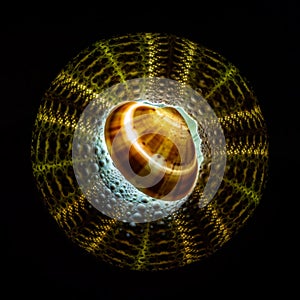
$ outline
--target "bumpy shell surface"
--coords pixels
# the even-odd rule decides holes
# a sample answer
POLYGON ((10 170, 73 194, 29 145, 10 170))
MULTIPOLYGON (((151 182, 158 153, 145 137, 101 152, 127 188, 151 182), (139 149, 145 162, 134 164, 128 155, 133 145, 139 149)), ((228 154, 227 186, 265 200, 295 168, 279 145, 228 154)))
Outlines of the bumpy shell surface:
MULTIPOLYGON (((37 187, 50 213, 67 236, 78 245, 102 260, 120 267, 138 270, 161 270, 179 267, 202 260, 219 249, 239 231, 253 213, 260 201, 265 183, 268 161, 268 140, 263 116, 258 102, 253 92, 236 67, 219 54, 189 40, 171 35, 147 33, 117 37, 97 42, 81 52, 54 79, 42 100, 33 130, 32 141, 32 164, 37 187), (76 126, 81 114, 90 101, 105 89, 130 79, 147 77, 163 77, 187 84, 195 90, 200 92, 213 109, 223 130, 226 142, 226 168, 220 187, 211 202, 200 209, 198 202, 201 191, 205 185, 211 166, 210 148, 205 132, 201 133, 205 157, 201 167, 199 177, 201 181, 195 188, 190 198, 176 213, 157 221, 133 224, 111 218, 101 213, 88 202, 77 183, 72 164, 72 140, 76 126)), ((185 103, 189 108, 189 113, 193 114, 195 103, 185 103)))

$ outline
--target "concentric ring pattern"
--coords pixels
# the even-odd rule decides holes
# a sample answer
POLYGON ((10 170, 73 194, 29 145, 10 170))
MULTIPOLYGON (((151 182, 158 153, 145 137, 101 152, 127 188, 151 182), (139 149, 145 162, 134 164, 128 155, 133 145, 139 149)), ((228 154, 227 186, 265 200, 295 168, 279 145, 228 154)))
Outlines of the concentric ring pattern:
MULTIPOLYGON (((200 261, 214 253, 240 231, 260 202, 267 178, 268 160, 268 138, 265 122, 256 96, 237 68, 219 54, 187 39, 166 34, 141 33, 114 37, 106 40, 100 40, 81 52, 66 65, 49 86, 40 104, 32 134, 31 153, 33 172, 37 187, 47 208, 59 226, 73 242, 105 262, 121 267, 134 270, 163 270, 181 267, 187 264, 200 261), (100 211, 89 202, 79 185, 74 174, 72 157, 73 137, 80 118, 86 107, 102 92, 114 86, 138 78, 166 78, 188 86, 204 98, 213 110, 225 137, 225 150, 218 155, 226 157, 223 178, 214 178, 212 171, 212 149, 218 149, 218 139, 211 138, 207 132, 200 126, 201 145, 204 158, 198 176, 198 183, 190 197, 174 212, 169 215, 151 222, 125 222, 108 216, 100 211), (199 205, 199 198, 207 183, 209 176, 213 182, 220 182, 215 194, 206 205, 199 205)), ((197 104, 184 102, 185 109, 193 118, 196 114, 197 104)), ((103 102, 103 109, 110 106, 103 102)))

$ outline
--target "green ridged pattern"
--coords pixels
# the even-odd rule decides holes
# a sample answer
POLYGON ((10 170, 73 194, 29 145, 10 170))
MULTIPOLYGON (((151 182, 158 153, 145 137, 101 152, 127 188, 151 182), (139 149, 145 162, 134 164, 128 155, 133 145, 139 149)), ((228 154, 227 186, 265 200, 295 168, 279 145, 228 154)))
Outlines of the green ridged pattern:
MULTIPOLYGON (((240 230, 260 202, 267 176, 268 162, 268 138, 264 119, 258 102, 249 85, 234 66, 219 54, 187 39, 165 34, 143 33, 114 37, 108 40, 98 41, 80 53, 66 65, 53 81, 42 99, 32 134, 32 167, 37 186, 47 208, 60 227, 72 241, 101 260, 125 268, 137 270, 162 270, 175 268, 204 259, 219 249, 240 230), (131 224, 112 219, 102 214, 87 201, 79 188, 72 167, 72 139, 76 125, 84 109, 97 94, 113 85, 130 79, 153 76, 169 78, 189 85, 203 96, 215 111, 225 135, 227 160, 224 177, 217 193, 211 202, 203 208, 198 208, 198 197, 192 197, 182 206, 178 212, 162 220, 146 223, 131 224)), ((201 176, 204 187, 210 168, 209 150, 201 170, 201 176)), ((194 195, 199 195, 202 186, 198 185, 194 195)), ((202 138, 205 148, 205 134, 202 138)))

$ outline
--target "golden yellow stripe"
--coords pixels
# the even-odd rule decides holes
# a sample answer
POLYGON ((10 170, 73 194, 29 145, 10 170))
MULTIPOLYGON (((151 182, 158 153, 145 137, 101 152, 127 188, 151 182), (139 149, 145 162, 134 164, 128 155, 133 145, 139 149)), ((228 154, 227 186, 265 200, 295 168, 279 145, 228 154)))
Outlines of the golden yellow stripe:
POLYGON ((230 79, 233 78, 231 77, 237 73, 237 69, 235 67, 231 66, 225 73, 223 77, 219 80, 217 84, 211 88, 209 93, 206 96, 205 94, 205 99, 207 99, 211 97, 216 91, 230 79))

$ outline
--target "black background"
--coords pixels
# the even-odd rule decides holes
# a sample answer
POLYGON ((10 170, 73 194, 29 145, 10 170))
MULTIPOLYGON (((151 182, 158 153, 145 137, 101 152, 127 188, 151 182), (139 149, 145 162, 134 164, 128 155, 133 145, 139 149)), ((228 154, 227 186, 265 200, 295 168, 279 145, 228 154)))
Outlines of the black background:
POLYGON ((242 1, 236 4, 227 2, 206 4, 201 1, 191 4, 184 1, 180 3, 170 3, 163 7, 161 3, 120 4, 114 3, 109 7, 102 5, 85 8, 85 3, 81 3, 77 13, 55 7, 45 7, 30 15, 21 7, 16 15, 14 8, 8 11, 8 21, 1 24, 1 116, 0 120, 2 172, 1 183, 1 237, 2 263, 1 272, 5 279, 1 284, 3 292, 8 289, 11 299, 15 296, 29 296, 43 298, 87 299, 92 296, 98 299, 167 299, 171 298, 198 299, 217 296, 238 298, 282 295, 287 299, 294 289, 299 265, 296 252, 297 231, 298 171, 300 166, 297 143, 299 132, 297 103, 299 99, 298 93, 299 47, 293 42, 299 40, 299 19, 296 5, 281 1, 242 1), (260 205, 243 230, 221 250, 207 260, 179 270, 149 273, 135 272, 120 270, 97 261, 68 240, 58 228, 38 197, 32 178, 30 156, 31 131, 40 100, 51 82, 65 64, 79 52, 97 40, 118 34, 143 31, 154 32, 167 32, 188 38, 220 53, 234 63, 251 83, 256 93, 267 122, 270 139, 270 173, 267 187, 260 205))

